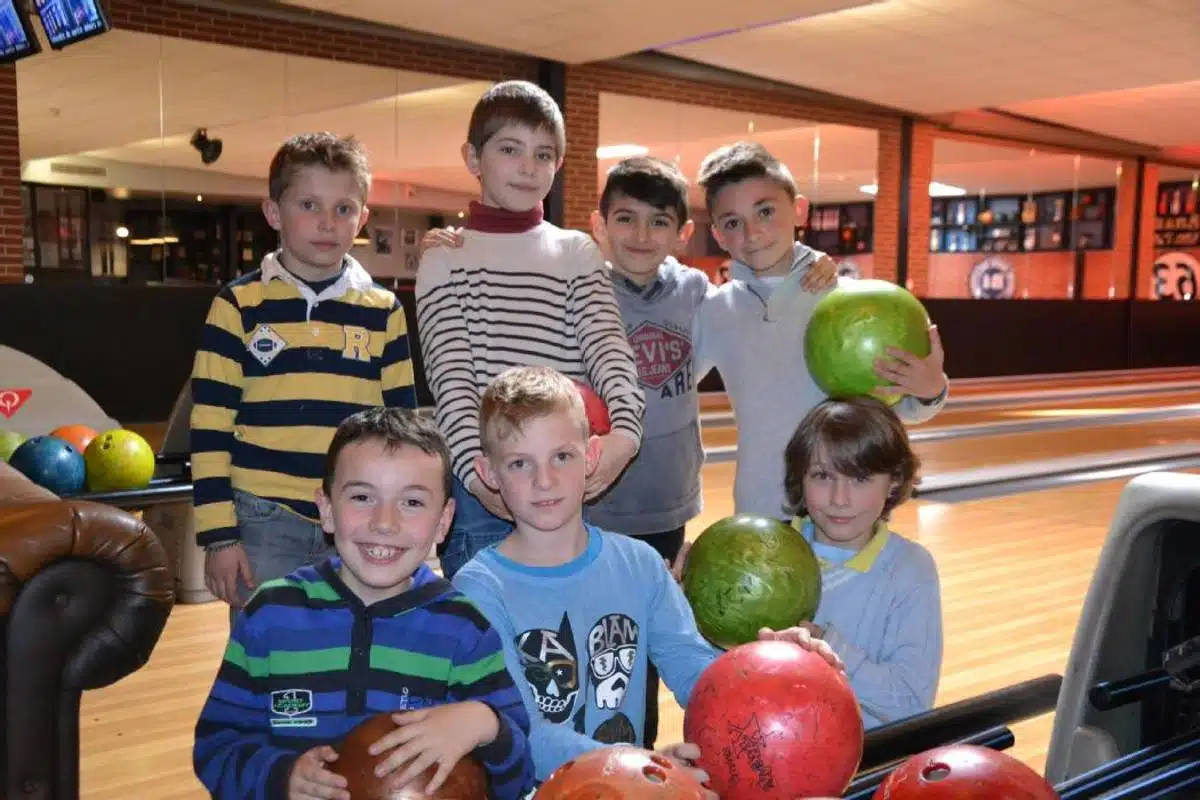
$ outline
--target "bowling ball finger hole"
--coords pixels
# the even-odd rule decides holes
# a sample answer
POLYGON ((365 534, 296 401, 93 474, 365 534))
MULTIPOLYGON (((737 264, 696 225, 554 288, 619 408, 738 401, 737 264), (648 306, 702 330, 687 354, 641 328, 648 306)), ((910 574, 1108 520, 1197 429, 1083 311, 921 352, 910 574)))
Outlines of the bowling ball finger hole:
POLYGON ((667 782, 667 777, 663 769, 657 765, 648 765, 643 768, 642 773, 649 783, 663 784, 667 782))
POLYGON ((926 766, 922 772, 921 777, 928 782, 937 782, 946 779, 950 774, 950 769, 946 764, 936 763, 926 766))

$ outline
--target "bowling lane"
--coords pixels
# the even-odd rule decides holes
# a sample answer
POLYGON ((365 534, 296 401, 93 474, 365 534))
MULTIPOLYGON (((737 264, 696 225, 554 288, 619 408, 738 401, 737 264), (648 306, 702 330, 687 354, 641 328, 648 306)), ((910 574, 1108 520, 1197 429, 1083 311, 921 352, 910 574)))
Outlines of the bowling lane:
MULTIPOLYGON (((936 470, 961 469, 973 452, 983 451, 990 459, 989 464, 1004 463, 1032 458, 1046 458, 1055 455, 1074 455, 1200 439, 1200 417, 1190 416, 1172 420, 1086 427, 977 437, 971 436, 934 442, 918 442, 915 446, 921 457, 934 460, 926 462, 929 468, 936 470)), ((737 431, 733 425, 703 428, 702 440, 705 447, 722 447, 737 445, 737 431)), ((1014 418, 1029 421, 1053 416, 1033 416, 1038 412, 1026 412, 1031 416, 1014 418)), ((913 426, 912 431, 951 426, 950 425, 913 426)), ((972 419, 970 423, 959 420, 951 424, 973 424, 982 420, 972 419)), ((1086 413, 1092 409, 1079 408, 1080 413, 1086 413)))
POLYGON ((960 425, 1010 421, 1035 421, 1043 419, 1090 416, 1129 410, 1142 410, 1190 404, 1200 402, 1200 392, 1191 390, 1178 392, 1112 397, 1080 398, 1051 402, 1032 400, 1029 404, 999 408, 963 409, 947 408, 922 427, 937 428, 960 425))

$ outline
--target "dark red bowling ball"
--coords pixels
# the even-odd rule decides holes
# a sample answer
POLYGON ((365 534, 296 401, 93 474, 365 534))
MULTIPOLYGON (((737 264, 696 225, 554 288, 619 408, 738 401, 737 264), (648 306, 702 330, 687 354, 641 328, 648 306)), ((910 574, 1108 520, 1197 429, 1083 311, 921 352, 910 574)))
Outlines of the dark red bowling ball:
POLYGON ((1050 783, 1024 763, 1002 752, 974 745, 956 744, 932 749, 909 758, 888 776, 873 796, 873 800, 968 800, 1002 798, 1006 800, 1058 800, 1058 795, 1050 783))
POLYGON ((396 728, 390 714, 382 713, 369 718, 354 729, 337 749, 340 757, 328 766, 331 771, 346 777, 352 800, 488 800, 488 783, 486 771, 468 755, 457 763, 443 784, 435 793, 428 795, 423 791, 436 772, 436 765, 432 766, 401 790, 386 792, 388 778, 375 777, 374 770, 386 755, 372 756, 367 749, 396 728))
POLYGON ((552 773, 536 793, 536 800, 703 800, 706 796, 706 789, 684 769, 663 755, 629 745, 615 745, 594 750, 564 764, 552 773))

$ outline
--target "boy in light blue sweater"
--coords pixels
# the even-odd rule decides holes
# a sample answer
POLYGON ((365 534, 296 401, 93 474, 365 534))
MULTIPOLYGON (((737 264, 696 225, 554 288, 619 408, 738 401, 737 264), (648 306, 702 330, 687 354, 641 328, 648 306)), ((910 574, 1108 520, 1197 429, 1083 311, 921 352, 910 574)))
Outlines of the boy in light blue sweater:
POLYGON ((890 513, 909 496, 920 463, 911 448, 904 425, 888 406, 872 397, 825 400, 805 416, 787 444, 785 490, 793 517, 792 524, 813 546, 822 567, 822 597, 814 622, 805 627, 828 643, 846 664, 847 675, 858 699, 867 729, 927 711, 933 706, 939 682, 943 651, 943 637, 939 577, 932 555, 920 544, 890 532, 887 522, 890 513))
MULTIPOLYGON (((682 707, 703 670, 720 654, 701 637, 687 601, 656 550, 636 538, 608 533, 583 522, 582 507, 587 477, 600 458, 601 440, 590 435, 581 395, 568 377, 544 367, 521 367, 504 371, 484 392, 479 416, 484 454, 476 459, 476 468, 484 483, 500 493, 514 517, 514 532, 504 540, 481 551, 456 574, 452 583, 480 608, 501 636, 508 665, 530 710, 535 779, 541 781, 569 759, 611 743, 641 744, 648 663, 653 662, 682 707)), ((834 666, 841 664, 828 646, 800 627, 780 632, 762 631, 759 638, 789 640, 822 654, 834 666)), ((700 755, 697 746, 686 742, 660 750, 706 781, 708 776, 694 766, 700 755)))
MULTIPOLYGON (((833 286, 827 279, 836 269, 828 256, 794 240, 798 213, 798 189, 788 169, 757 143, 740 142, 716 150, 702 162, 698 183, 704 188, 714 237, 733 258, 729 279, 701 308, 696 321, 696 380, 717 367, 736 415, 738 435, 734 498, 734 512, 787 519, 783 486, 783 450, 786 431, 793 431, 807 412, 825 397, 809 372, 804 357, 804 334, 816 304, 833 286)), ((903 396, 896 409, 908 423, 931 419, 945 403, 949 384, 942 370, 944 356, 936 328, 931 328, 932 351, 925 359, 896 350, 876 365, 878 375, 894 384, 894 392, 903 396)))

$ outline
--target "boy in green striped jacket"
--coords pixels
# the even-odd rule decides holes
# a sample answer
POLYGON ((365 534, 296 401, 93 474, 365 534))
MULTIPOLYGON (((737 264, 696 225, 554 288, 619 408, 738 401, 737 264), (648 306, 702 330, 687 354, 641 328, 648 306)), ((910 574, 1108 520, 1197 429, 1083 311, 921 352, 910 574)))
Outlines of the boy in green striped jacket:
POLYGON ((356 411, 381 405, 414 408, 416 402, 406 316, 394 293, 376 284, 363 267, 348 254, 367 219, 371 176, 365 151, 355 139, 314 132, 293 137, 281 145, 270 166, 264 215, 280 236, 280 249, 265 256, 260 267, 222 288, 210 307, 192 372, 191 461, 194 490, 194 522, 198 545, 206 549, 205 569, 207 589, 231 606, 231 619, 257 585, 322 559, 331 553, 312 498, 321 478, 322 460, 337 424, 356 411))
POLYGON ((500 637, 479 610, 425 563, 432 547, 446 536, 454 513, 449 449, 434 423, 409 410, 376 408, 353 415, 338 428, 325 460, 324 477, 317 499, 323 525, 334 534, 336 556, 263 585, 237 617, 222 664, 195 728, 194 771, 213 798, 274 800, 349 799, 345 779, 328 769, 337 756, 334 746, 361 722, 378 713, 390 713, 398 728, 375 744, 392 791, 406 784, 434 763, 440 768, 429 785, 412 787, 432 793, 459 759, 471 755, 488 771, 492 798, 515 800, 533 789, 533 765, 528 741, 530 719, 505 663, 500 637))

